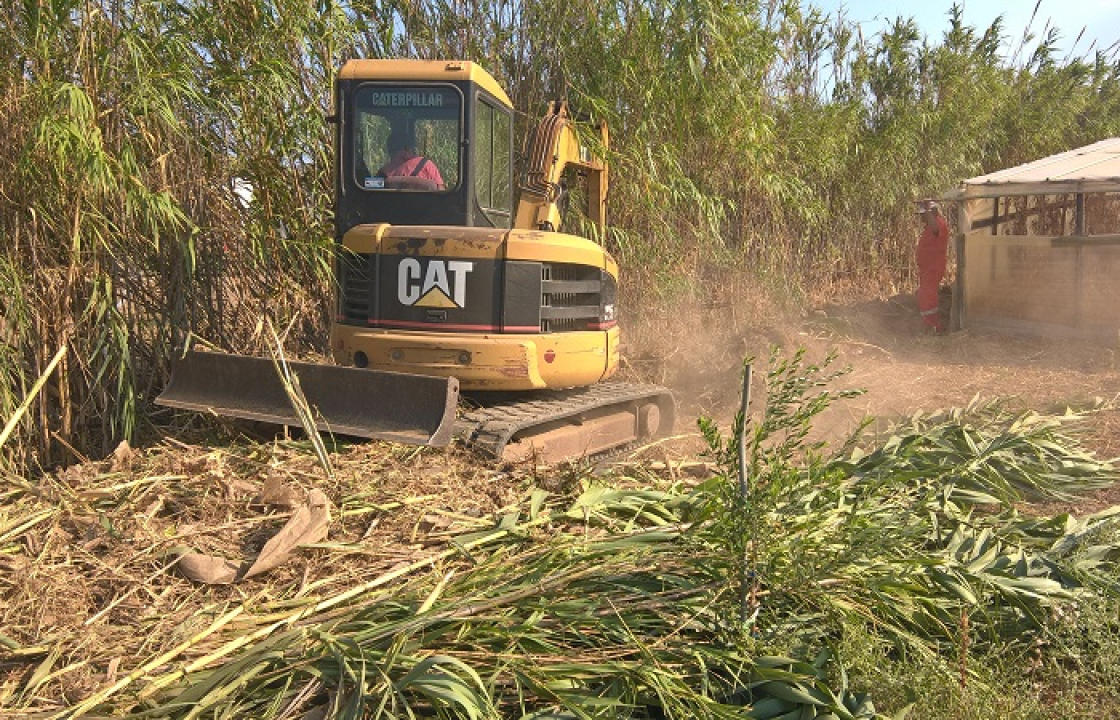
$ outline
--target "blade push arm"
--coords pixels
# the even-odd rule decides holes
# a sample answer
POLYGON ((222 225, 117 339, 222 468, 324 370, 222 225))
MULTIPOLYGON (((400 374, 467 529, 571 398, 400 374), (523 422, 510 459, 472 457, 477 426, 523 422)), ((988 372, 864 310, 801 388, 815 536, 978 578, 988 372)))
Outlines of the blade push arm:
MULTIPOLYGON (((604 159, 594 155, 586 146, 581 144, 572 124, 566 102, 558 101, 550 103, 548 111, 538 124, 526 160, 526 169, 521 187, 514 227, 528 229, 557 230, 561 223, 561 199, 564 192, 563 177, 567 167, 576 167, 587 182, 588 217, 599 226, 600 234, 605 233, 605 215, 608 180, 607 164, 604 159)), ((598 129, 604 151, 608 145, 608 132, 605 123, 598 123, 598 129)))

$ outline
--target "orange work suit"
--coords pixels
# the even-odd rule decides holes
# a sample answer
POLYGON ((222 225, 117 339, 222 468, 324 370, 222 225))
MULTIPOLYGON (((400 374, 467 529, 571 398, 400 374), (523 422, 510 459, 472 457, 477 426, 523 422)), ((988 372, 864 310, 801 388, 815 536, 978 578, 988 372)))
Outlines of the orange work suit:
POLYGON ((939 332, 945 329, 940 317, 939 304, 939 290, 941 281, 946 271, 949 231, 945 219, 938 214, 935 218, 935 225, 932 229, 927 223, 919 239, 917 247, 917 260, 919 280, 917 299, 922 320, 925 326, 939 332))

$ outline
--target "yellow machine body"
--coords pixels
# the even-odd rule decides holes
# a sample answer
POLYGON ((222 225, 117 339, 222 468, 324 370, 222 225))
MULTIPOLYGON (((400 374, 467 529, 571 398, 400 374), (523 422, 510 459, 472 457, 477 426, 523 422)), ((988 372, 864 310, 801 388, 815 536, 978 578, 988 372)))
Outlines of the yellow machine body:
MULTIPOLYGON (((613 375, 619 364, 619 327, 557 333, 500 333, 498 327, 486 328, 457 327, 458 332, 418 329, 361 328, 335 322, 330 343, 336 361, 344 365, 357 365, 371 369, 457 377, 463 390, 528 390, 581 386, 598 382, 613 375)), ((552 232, 453 227, 395 227, 381 224, 357 226, 343 236, 343 246, 354 254, 392 256, 405 249, 409 256, 458 260, 509 261, 525 260, 597 267, 617 278, 617 263, 596 244, 584 238, 552 232)))
POLYGON ((331 348, 337 363, 372 369, 456 377, 463 389, 515 391, 587 386, 609 378, 618 368, 620 331, 614 320, 618 266, 602 246, 586 238, 555 231, 562 222, 567 179, 576 173, 586 182, 587 218, 603 228, 608 168, 599 158, 607 142, 606 126, 596 126, 602 147, 593 153, 577 135, 563 103, 553 104, 530 138, 516 207, 513 201, 512 162, 505 162, 504 149, 512 157, 512 107, 505 93, 489 74, 473 63, 452 61, 356 60, 342 67, 336 92, 339 114, 339 175, 340 313, 331 331, 331 348), (446 187, 421 191, 391 187, 393 179, 366 175, 373 166, 390 163, 378 144, 365 140, 383 126, 401 127, 410 124, 420 152, 440 167, 446 187), (438 143, 440 127, 456 124, 456 140, 467 150, 453 151, 451 142, 438 143), (538 292, 530 291, 525 263, 541 266, 538 292), (588 314, 589 303, 602 305, 599 315, 576 318, 579 302, 588 314), (442 265, 432 284, 420 277, 434 262, 442 265), (423 297, 409 291, 409 281, 422 285, 423 297), (518 312, 534 304, 542 306, 537 314, 518 312), (469 266, 473 272, 456 275, 454 269, 469 266), (446 292, 429 293, 428 283, 446 292), (452 285, 469 284, 469 291, 452 285))

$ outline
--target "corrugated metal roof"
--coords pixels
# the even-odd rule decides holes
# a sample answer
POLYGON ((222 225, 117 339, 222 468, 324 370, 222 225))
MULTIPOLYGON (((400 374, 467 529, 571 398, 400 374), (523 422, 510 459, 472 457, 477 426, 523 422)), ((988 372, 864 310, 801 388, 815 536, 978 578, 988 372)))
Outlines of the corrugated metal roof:
POLYGON ((1053 155, 1039 160, 963 181, 960 194, 966 197, 987 197, 1013 195, 1082 192, 1120 192, 1120 138, 1110 138, 1080 148, 1053 155))

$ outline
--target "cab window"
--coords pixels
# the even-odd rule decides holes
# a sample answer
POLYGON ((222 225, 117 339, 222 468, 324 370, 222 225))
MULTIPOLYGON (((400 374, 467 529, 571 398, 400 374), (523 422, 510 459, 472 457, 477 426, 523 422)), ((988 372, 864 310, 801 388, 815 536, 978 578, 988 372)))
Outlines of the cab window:
POLYGON ((461 96, 454 87, 369 84, 358 89, 354 101, 353 142, 353 180, 358 187, 368 191, 443 192, 453 190, 459 185, 461 96))
POLYGON ((474 137, 475 193, 478 204, 491 223, 497 226, 508 226, 512 207, 511 168, 511 116, 508 110, 492 104, 482 98, 478 98, 474 137))

